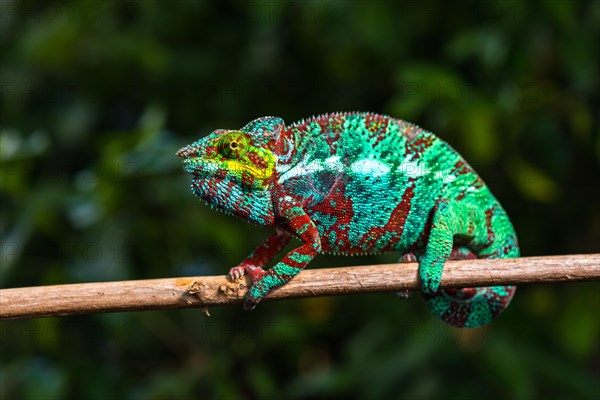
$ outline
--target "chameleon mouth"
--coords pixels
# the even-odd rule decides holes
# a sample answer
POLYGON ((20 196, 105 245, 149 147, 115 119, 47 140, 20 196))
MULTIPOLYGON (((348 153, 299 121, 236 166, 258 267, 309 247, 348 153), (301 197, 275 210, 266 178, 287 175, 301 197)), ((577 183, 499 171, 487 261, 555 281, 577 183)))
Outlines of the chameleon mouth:
POLYGON ((227 178, 227 170, 222 167, 219 163, 209 161, 199 158, 183 159, 183 168, 185 172, 191 174, 193 183, 197 185, 209 185, 208 180, 215 184, 224 180, 227 178))
POLYGON ((218 163, 209 161, 205 159, 194 157, 196 158, 187 158, 183 160, 183 168, 185 172, 193 175, 196 177, 205 177, 214 175, 220 167, 218 163))
POLYGON ((197 168, 199 164, 198 162, 194 162, 194 159, 187 158, 183 160, 183 168, 186 173, 188 173, 193 174, 196 178, 197 174, 197 168))

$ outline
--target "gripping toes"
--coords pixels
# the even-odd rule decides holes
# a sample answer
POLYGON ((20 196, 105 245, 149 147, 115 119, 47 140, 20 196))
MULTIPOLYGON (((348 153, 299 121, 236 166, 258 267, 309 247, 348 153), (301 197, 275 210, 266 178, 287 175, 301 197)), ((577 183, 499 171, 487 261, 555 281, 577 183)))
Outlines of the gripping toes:
POLYGON ((407 253, 403 255, 402 255, 400 259, 399 260, 400 263, 408 263, 417 262, 418 260, 417 256, 413 253, 407 253))
POLYGON ((444 262, 445 262, 446 258, 442 256, 438 256, 433 260, 430 261, 428 258, 424 258, 421 262, 419 266, 419 272, 422 288, 422 292, 425 294, 433 294, 437 291, 440 286, 444 262))
POLYGON ((262 277, 267 273, 260 267, 249 265, 244 266, 238 266, 230 269, 228 275, 229 279, 235 282, 247 274, 251 279, 252 283, 248 292, 244 298, 244 310, 253 310, 266 294, 269 290, 265 290, 264 285, 260 282, 262 277))
POLYGON ((238 266, 230 269, 228 276, 231 281, 235 281, 242 277, 242 276, 246 274, 246 268, 242 266, 238 266))
POLYGON ((257 281, 264 275, 265 271, 260 267, 255 266, 251 265, 247 265, 243 266, 239 266, 231 268, 228 274, 229 280, 235 281, 244 276, 245 275, 249 275, 253 283, 257 281))
POLYGON ((427 295, 435 293, 439 287, 441 282, 443 267, 445 262, 450 256, 452 251, 453 245, 454 228, 457 222, 457 218, 453 212, 453 207, 446 201, 440 201, 437 205, 434 211, 431 228, 424 255, 421 259, 419 265, 419 272, 422 288, 422 292, 427 295))

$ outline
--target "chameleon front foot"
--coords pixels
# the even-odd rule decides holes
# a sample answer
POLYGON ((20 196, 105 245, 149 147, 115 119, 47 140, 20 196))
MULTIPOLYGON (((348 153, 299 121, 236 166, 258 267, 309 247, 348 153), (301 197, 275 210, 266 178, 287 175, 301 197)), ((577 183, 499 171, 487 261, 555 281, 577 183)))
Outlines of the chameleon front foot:
POLYGON ((229 279, 232 281, 236 281, 246 275, 247 275, 251 278, 252 284, 248 292, 244 298, 244 310, 253 310, 267 292, 261 283, 257 284, 266 273, 261 267, 249 265, 244 266, 242 265, 231 268, 228 274, 229 279))
POLYGON ((231 269, 229 273, 230 279, 234 280, 244 275, 248 275, 251 278, 252 284, 244 299, 244 310, 253 310, 260 301, 265 296, 268 291, 262 284, 258 283, 266 273, 261 267, 253 266, 239 266, 231 269))
POLYGON ((257 281, 264 275, 265 271, 260 267, 249 265, 251 266, 239 266, 231 268, 228 274, 228 276, 231 281, 235 281, 244 276, 248 274, 254 284, 257 281))
POLYGON ((246 274, 245 267, 241 266, 238 266, 231 268, 228 274, 228 276, 231 281, 235 281, 237 280, 246 274))

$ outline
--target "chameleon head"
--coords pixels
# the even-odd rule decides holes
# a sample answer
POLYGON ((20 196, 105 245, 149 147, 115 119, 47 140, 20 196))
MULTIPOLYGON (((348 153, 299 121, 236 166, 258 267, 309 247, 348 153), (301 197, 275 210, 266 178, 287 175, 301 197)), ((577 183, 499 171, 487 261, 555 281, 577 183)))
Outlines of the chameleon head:
POLYGON ((262 225, 270 225, 274 219, 269 189, 273 181, 277 159, 273 150, 280 133, 284 128, 284 122, 278 117, 265 117, 252 121, 240 130, 228 130, 220 129, 197 141, 180 149, 176 154, 184 159, 183 164, 184 170, 194 176, 191 187, 193 193, 220 210, 262 225))

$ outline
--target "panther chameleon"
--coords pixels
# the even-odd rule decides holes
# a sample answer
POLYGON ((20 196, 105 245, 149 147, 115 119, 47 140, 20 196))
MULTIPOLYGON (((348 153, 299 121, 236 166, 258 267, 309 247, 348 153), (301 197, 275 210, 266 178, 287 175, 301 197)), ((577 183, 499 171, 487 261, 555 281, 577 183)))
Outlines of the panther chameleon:
POLYGON ((193 193, 218 210, 259 225, 275 227, 275 232, 228 274, 233 281, 245 274, 250 276, 252 284, 244 300, 244 309, 253 309, 269 291, 290 281, 319 253, 347 255, 374 254, 395 251, 402 255, 401 261, 418 261, 422 295, 433 313, 447 323, 460 327, 477 327, 489 322, 507 307, 515 291, 515 286, 502 286, 454 289, 438 289, 446 259, 475 258, 510 258, 520 256, 516 234, 504 209, 470 165, 448 144, 430 132, 403 120, 372 113, 349 112, 320 115, 286 126, 281 118, 268 116, 253 120, 241 129, 219 129, 178 151, 185 171, 193 175, 191 187, 193 193), (289 242, 293 234, 303 243, 288 253, 281 261, 268 270, 263 269, 289 242))

